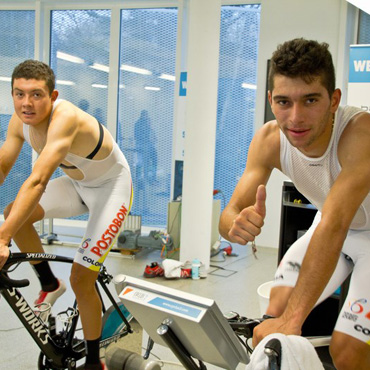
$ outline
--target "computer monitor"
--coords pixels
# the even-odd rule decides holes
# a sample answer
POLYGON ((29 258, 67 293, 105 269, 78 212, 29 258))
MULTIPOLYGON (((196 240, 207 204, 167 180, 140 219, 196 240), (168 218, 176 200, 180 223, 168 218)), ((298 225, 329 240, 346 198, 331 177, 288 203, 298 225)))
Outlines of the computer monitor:
POLYGON ((122 302, 149 335, 156 343, 166 346, 164 340, 156 331, 166 319, 171 321, 171 329, 193 358, 214 365, 227 369, 235 369, 240 362, 246 364, 250 361, 248 354, 233 331, 214 300, 177 290, 125 275, 117 275, 115 279, 116 289, 122 302))

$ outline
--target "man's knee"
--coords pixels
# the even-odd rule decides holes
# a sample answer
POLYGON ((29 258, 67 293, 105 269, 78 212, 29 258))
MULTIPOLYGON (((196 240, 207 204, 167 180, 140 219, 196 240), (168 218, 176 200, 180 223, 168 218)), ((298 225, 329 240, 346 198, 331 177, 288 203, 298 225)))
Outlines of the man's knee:
POLYGON ((338 332, 334 332, 332 338, 330 346, 330 353, 334 363, 335 367, 339 370, 349 370, 354 369, 358 370, 369 369, 370 367, 370 346, 367 344, 351 336, 338 332))
POLYGON ((90 295, 95 292, 95 284, 98 272, 92 271, 85 267, 76 263, 74 263, 72 267, 70 278, 70 283, 73 290, 77 298, 81 298, 85 296, 90 295))
MULTIPOLYGON (((33 212, 27 217, 25 222, 28 223, 32 224, 43 219, 45 214, 45 213, 42 207, 38 204, 33 212)), ((12 202, 6 206, 3 212, 4 217, 5 219, 10 215, 14 202, 12 202)))
POLYGON ((271 289, 270 296, 269 304, 267 309, 266 314, 275 317, 279 317, 284 311, 288 301, 293 289, 292 287, 279 286, 271 289))

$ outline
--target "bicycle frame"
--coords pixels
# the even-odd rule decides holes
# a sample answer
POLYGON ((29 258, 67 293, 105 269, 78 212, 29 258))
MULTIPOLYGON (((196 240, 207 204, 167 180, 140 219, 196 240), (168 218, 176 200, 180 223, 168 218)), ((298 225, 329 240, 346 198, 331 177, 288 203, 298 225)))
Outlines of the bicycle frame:
MULTIPOLYGON (((72 318, 70 326, 62 337, 55 332, 55 327, 51 321, 49 321, 49 327, 39 318, 17 288, 24 287, 30 284, 28 280, 13 280, 8 277, 9 268, 14 265, 25 262, 52 261, 52 262, 73 263, 72 258, 52 254, 28 253, 14 253, 9 258, 0 273, 0 293, 20 320, 49 362, 55 367, 63 369, 63 368, 74 369, 77 361, 85 357, 85 348, 83 340, 75 342, 75 332, 78 319, 78 315, 72 318)), ((98 282, 126 325, 126 330, 102 341, 101 346, 105 346, 128 334, 132 330, 129 323, 109 291, 107 285, 112 278, 103 267, 98 276, 98 282)), ((103 303, 103 313, 106 311, 103 303)), ((73 308, 77 307, 76 300, 73 308)), ((99 290, 97 285, 97 290, 100 296, 99 290)))

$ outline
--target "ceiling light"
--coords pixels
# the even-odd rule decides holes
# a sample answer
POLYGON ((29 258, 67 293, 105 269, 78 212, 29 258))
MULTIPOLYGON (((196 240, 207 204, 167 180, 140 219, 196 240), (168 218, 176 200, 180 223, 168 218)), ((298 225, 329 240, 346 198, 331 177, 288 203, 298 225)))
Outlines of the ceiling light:
POLYGON ((107 85, 97 84, 93 84, 90 86, 97 88, 107 89, 109 87, 107 85))
POLYGON ((105 72, 109 73, 109 66, 104 65, 97 63, 92 63, 94 64, 88 67, 105 72))
POLYGON ((175 81, 175 76, 168 74, 162 73, 159 77, 159 78, 172 81, 175 81))
POLYGON ((11 82, 11 78, 9 77, 4 77, 0 76, 0 81, 9 82, 11 82))
POLYGON ((62 85, 66 85, 70 86, 75 85, 75 82, 66 80, 58 80, 57 79, 56 84, 62 85))
POLYGON ((74 63, 82 64, 84 63, 84 59, 59 51, 57 51, 57 58, 61 59, 74 63))
POLYGON ((249 89, 251 89, 256 90, 257 88, 257 86, 252 84, 244 83, 241 84, 242 88, 249 89))
POLYGON ((145 90, 156 91, 160 91, 161 89, 159 87, 145 86, 144 88, 145 90))
POLYGON ((122 64, 120 68, 122 70, 135 73, 146 75, 151 75, 152 73, 151 71, 144 69, 128 65, 122 64))

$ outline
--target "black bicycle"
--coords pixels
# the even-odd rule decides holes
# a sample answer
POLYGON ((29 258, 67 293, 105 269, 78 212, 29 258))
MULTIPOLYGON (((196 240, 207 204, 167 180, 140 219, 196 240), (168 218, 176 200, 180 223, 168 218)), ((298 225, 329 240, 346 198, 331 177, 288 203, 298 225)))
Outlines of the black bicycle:
MULTIPOLYGON (((46 322, 42 320, 34 307, 29 304, 18 289, 29 285, 28 279, 16 280, 9 277, 10 273, 25 262, 47 261, 51 262, 72 263, 72 258, 52 254, 28 253, 12 253, 0 272, 0 293, 20 320, 40 349, 38 364, 39 370, 76 369, 77 362, 86 356, 84 340, 77 337, 79 314, 76 300, 67 310, 55 315, 50 314, 46 322), (61 329, 57 330, 57 319, 63 323, 61 329)), ((130 323, 132 316, 122 303, 115 301, 107 286, 113 278, 103 265, 97 279, 96 287, 103 304, 103 323, 102 338, 100 342, 100 348, 106 348, 110 344, 118 341, 128 334, 133 332, 130 323), (112 305, 108 308, 105 307, 99 287, 103 290, 112 305)), ((40 310, 50 309, 46 307, 40 310)))

